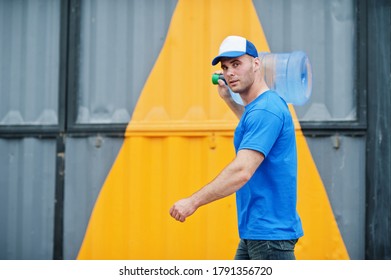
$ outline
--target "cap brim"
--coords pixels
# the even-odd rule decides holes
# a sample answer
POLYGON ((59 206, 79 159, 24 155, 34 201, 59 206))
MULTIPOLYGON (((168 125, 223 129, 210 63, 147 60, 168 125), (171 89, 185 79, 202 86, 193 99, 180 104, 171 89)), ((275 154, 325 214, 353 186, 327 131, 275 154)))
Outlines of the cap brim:
POLYGON ((222 53, 218 56, 216 57, 212 60, 212 64, 213 66, 220 62, 221 59, 224 58, 233 58, 241 56, 245 54, 246 54, 246 52, 238 51, 232 51, 230 52, 226 52, 222 53))

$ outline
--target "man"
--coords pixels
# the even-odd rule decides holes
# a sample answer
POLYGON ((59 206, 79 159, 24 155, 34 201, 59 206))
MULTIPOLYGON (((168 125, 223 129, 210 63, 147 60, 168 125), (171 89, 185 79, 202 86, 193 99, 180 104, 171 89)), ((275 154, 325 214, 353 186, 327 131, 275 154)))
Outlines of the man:
POLYGON ((294 250, 296 242, 303 234, 301 222, 296 209, 297 187, 297 159, 294 126, 287 104, 276 92, 270 90, 264 80, 261 70, 261 63, 255 46, 249 41, 242 37, 236 36, 228 36, 221 44, 218 56, 213 59, 212 66, 220 62, 226 82, 232 91, 238 93, 243 101, 244 106, 237 104, 232 98, 224 81, 219 80, 218 93, 240 120, 234 134, 234 144, 236 152, 236 158, 224 168, 216 178, 191 196, 178 201, 170 208, 170 215, 178 221, 183 222, 201 206, 235 193, 236 197, 238 224, 240 240, 235 259, 272 259, 277 260, 286 259, 290 260, 295 259, 294 250))

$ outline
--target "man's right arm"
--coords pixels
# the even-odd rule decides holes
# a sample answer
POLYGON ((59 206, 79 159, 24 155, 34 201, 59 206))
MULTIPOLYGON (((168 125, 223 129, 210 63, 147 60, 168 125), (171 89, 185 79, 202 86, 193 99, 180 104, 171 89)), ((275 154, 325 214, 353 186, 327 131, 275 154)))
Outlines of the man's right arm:
POLYGON ((244 106, 241 105, 235 102, 230 93, 229 90, 228 86, 222 80, 218 80, 219 85, 218 86, 218 92, 221 98, 225 101, 228 106, 238 118, 239 119, 240 119, 244 111, 244 106))
POLYGON ((264 159, 264 155, 258 151, 247 149, 243 149, 238 151, 237 155, 233 161, 224 168, 216 178, 199 190, 190 196, 176 202, 170 209, 170 215, 175 219, 181 222, 183 222, 199 208, 204 205, 231 195, 241 188, 253 175, 256 170, 263 161, 264 159))

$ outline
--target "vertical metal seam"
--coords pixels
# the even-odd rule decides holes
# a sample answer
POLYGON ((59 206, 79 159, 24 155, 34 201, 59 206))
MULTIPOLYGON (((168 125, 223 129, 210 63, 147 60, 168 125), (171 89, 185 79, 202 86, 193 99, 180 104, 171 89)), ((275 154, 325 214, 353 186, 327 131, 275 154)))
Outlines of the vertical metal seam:
POLYGON ((54 216, 53 249, 53 259, 63 259, 64 221, 64 189, 65 159, 65 143, 67 124, 67 93, 68 89, 67 85, 68 77, 68 55, 69 33, 69 0, 62 0, 60 10, 61 15, 60 32, 60 47, 59 96, 59 102, 58 100, 59 107, 58 111, 59 117, 59 130, 56 139, 56 155, 55 180, 54 216))
POLYGON ((65 135, 61 133, 57 138, 56 151, 56 157, 55 190, 55 196, 54 219, 54 233, 53 240, 54 238, 53 247, 53 259, 58 260, 63 259, 63 251, 64 229, 64 185, 65 163, 65 135))

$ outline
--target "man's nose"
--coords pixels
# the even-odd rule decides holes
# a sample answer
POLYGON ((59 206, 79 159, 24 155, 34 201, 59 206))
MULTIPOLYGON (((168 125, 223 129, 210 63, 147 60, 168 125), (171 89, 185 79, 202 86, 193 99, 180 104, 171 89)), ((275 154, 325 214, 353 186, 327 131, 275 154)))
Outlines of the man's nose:
POLYGON ((231 69, 227 69, 226 74, 228 76, 233 76, 234 75, 234 71, 231 69))

